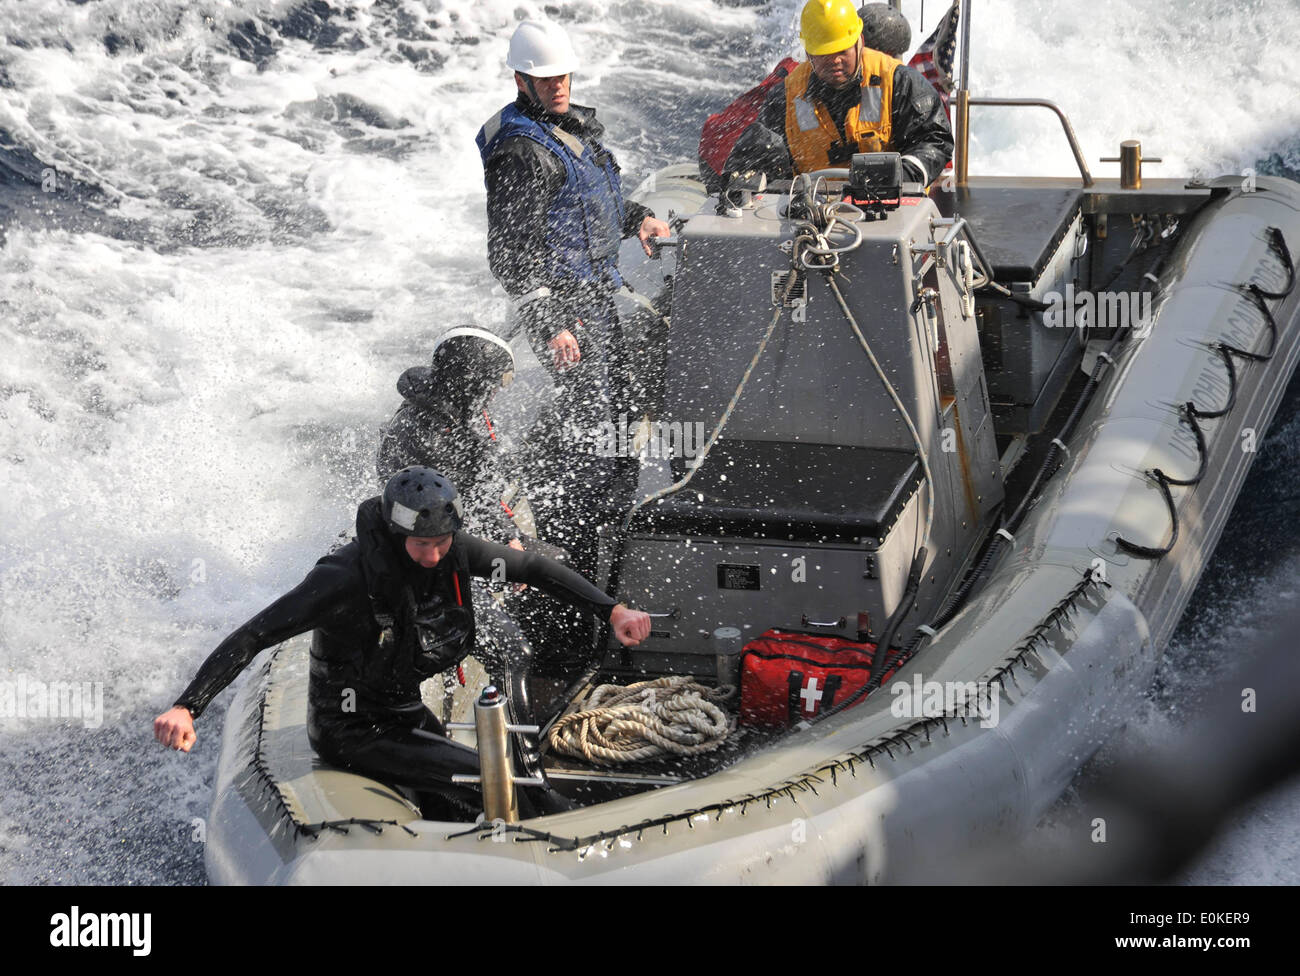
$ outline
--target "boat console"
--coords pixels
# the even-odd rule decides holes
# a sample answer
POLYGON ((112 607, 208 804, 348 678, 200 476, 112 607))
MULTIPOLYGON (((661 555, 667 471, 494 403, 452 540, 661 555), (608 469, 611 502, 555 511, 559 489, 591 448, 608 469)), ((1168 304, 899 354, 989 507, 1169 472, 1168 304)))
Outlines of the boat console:
POLYGON ((666 403, 656 429, 701 430, 691 450, 643 454, 633 507, 621 533, 607 533, 602 553, 606 581, 622 600, 653 614, 653 636, 638 649, 607 646, 607 670, 630 676, 670 673, 712 674, 718 628, 737 627, 746 641, 772 627, 866 641, 878 638, 900 603, 914 556, 923 545, 929 550, 921 589, 908 617, 920 620, 934 609, 987 532, 1002 495, 1002 479, 977 328, 969 251, 959 222, 943 216, 919 188, 894 188, 892 198, 856 205, 844 172, 837 177, 710 198, 680 229, 664 366, 666 403))
POLYGON ((1088 239, 1082 211, 1083 191, 1078 187, 1049 182, 1027 185, 1023 179, 1013 185, 965 187, 958 194, 956 204, 980 244, 994 281, 1010 291, 1010 298, 986 292, 977 304, 976 312, 992 408, 1000 434, 1034 434, 1042 428, 1079 362, 1088 331, 1076 327, 1074 312, 1062 310, 1053 328, 1044 308, 1074 289, 1082 292, 1088 239))

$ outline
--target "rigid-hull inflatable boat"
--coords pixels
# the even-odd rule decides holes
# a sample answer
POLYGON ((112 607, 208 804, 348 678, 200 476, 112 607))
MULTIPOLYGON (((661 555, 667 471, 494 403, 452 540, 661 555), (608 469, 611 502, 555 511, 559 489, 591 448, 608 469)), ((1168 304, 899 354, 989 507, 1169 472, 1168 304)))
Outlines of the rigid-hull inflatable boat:
MULTIPOLYGON (((410 794, 319 763, 305 732, 308 637, 268 650, 230 708, 208 835, 208 874, 215 883, 616 883, 883 882, 937 871, 953 855, 1030 830, 1110 733, 1137 711, 1161 652, 1202 573, 1300 354, 1300 296, 1290 249, 1300 242, 1300 185, 1280 179, 1143 182, 970 178, 939 200, 904 185, 882 195, 844 171, 783 184, 737 181, 718 197, 673 167, 639 191, 678 231, 659 259, 628 268, 643 316, 628 312, 630 341, 663 369, 651 426, 661 434, 703 429, 690 451, 642 451, 636 492, 610 517, 599 584, 654 616, 654 634, 638 648, 599 644, 591 684, 685 674, 723 683, 738 647, 771 630, 884 646, 891 673, 857 701, 701 757, 616 767, 541 751, 536 766, 576 809, 516 822, 453 823, 423 819, 410 794)), ((469 722, 487 674, 475 664, 463 688, 430 687, 429 704, 452 721, 469 722)), ((532 719, 543 725, 572 705, 568 690, 532 719)))

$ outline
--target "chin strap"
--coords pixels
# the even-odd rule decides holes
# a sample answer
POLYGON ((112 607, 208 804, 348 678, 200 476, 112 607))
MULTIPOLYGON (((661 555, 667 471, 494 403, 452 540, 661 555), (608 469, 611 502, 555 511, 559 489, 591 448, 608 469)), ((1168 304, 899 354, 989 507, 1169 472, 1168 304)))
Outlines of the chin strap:
MULTIPOLYGON (((540 107, 547 114, 553 114, 546 110, 544 103, 538 94, 533 77, 526 74, 520 73, 525 80, 527 91, 533 103, 540 107)), ((570 100, 572 96, 571 83, 570 83, 570 100)))

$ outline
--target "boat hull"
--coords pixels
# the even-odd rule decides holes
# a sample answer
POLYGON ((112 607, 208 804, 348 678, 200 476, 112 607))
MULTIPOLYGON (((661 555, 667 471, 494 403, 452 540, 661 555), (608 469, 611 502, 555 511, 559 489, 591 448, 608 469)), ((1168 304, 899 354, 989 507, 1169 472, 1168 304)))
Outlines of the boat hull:
POLYGON ((1300 289, 1267 304, 1279 328, 1270 360, 1235 363, 1235 402, 1228 416, 1203 423, 1207 472, 1198 485, 1170 489, 1180 534, 1163 558, 1140 558, 1123 551, 1117 540, 1160 548, 1173 530, 1167 503, 1148 470, 1185 478, 1199 465, 1199 448, 1178 407, 1190 401, 1208 412, 1227 402, 1227 368, 1216 343, 1266 351, 1270 341, 1264 312, 1236 286, 1253 281, 1267 291, 1285 288, 1285 269, 1268 246, 1270 227, 1300 245, 1300 185, 1261 178, 1257 193, 1232 193, 1201 210, 1162 270, 1154 326, 1144 339, 1126 342, 1066 445, 1069 454, 974 597, 885 687, 861 704, 708 777, 501 829, 422 821, 401 795, 357 777, 313 768, 305 733, 306 641, 301 638, 269 653, 231 707, 208 837, 208 875, 216 883, 872 883, 936 876, 960 853, 1005 841, 1031 828, 1112 732, 1137 712, 1163 649, 1211 556, 1255 453, 1295 367, 1300 354, 1300 289), (973 683, 998 687, 996 721, 909 713, 897 688, 973 683), (351 817, 370 820, 370 827, 319 825, 351 817))

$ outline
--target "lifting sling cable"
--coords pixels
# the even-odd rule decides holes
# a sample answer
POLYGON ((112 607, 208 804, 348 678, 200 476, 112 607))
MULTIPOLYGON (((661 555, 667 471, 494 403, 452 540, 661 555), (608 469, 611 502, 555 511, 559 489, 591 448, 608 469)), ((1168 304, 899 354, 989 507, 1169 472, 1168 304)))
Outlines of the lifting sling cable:
POLYGON ((916 446, 929 498, 926 511, 925 526, 921 539, 921 546, 929 545, 935 504, 934 484, 927 454, 919 434, 902 401, 871 349, 848 306, 833 275, 828 273, 827 281, 854 334, 892 400, 899 415, 903 420, 916 446))

